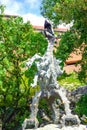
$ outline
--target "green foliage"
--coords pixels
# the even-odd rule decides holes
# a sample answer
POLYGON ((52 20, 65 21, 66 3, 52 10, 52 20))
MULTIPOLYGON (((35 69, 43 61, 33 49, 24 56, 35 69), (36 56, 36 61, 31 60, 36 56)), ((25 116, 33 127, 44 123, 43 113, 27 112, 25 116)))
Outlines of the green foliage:
POLYGON ((76 106, 75 110, 78 114, 79 116, 83 116, 83 115, 87 116, 87 93, 85 96, 84 94, 76 104, 76 106))
POLYGON ((59 84, 67 89, 71 91, 74 90, 80 86, 84 86, 85 84, 78 79, 78 74, 77 73, 73 73, 69 74, 64 73, 63 75, 58 78, 59 84))
MULTIPOLYGON (((51 115, 51 111, 48 103, 46 99, 41 99, 39 103, 39 111, 37 116, 40 124, 44 122, 45 124, 45 119, 44 121, 43 116, 41 118, 41 116, 43 112, 49 117, 51 117, 52 113, 51 115)), ((46 120, 46 122, 47 122, 47 121, 46 120)))
POLYGON ((70 54, 74 49, 77 45, 76 44, 77 35, 71 31, 68 31, 62 35, 61 38, 60 43, 59 41, 59 46, 57 47, 57 51, 55 52, 55 56, 60 59, 61 59, 63 63, 64 63, 69 56, 70 54))
POLYGON ((79 72, 79 79, 83 81, 87 84, 87 47, 85 47, 82 58, 81 63, 82 70, 79 72))
POLYGON ((5 7, 4 5, 0 5, 0 14, 2 14, 3 15, 5 7))
MULTIPOLYGON (((30 83, 34 73, 35 73, 36 69, 35 69, 32 71, 31 71, 27 69, 25 72, 25 63, 28 58, 32 57, 35 53, 39 53, 42 55, 45 51, 47 47, 47 41, 42 34, 38 33, 35 33, 32 27, 29 22, 25 23, 23 23, 23 19, 20 17, 14 18, 12 17, 8 19, 5 19, 3 14, 0 15, 0 117, 3 123, 3 129, 10 130, 10 129, 15 130, 19 129, 16 127, 20 127, 24 119, 28 117, 29 115, 29 101, 31 100, 31 90, 30 83), (28 73, 30 71, 29 75, 28 73)), ((2 12, 3 11, 2 8, 4 6, 1 6, 1 14, 2 12)), ((37 90, 32 90, 32 91, 36 91, 37 90)), ((31 66, 33 67, 32 69, 35 67, 31 66)))
POLYGON ((76 23, 76 21, 82 22, 82 21, 86 22, 86 17, 84 17, 86 14, 87 8, 87 4, 86 0, 78 0, 80 1, 74 0, 42 0, 41 11, 42 15, 45 17, 47 17, 53 21, 58 25, 58 23, 62 22, 62 21, 66 23, 68 23, 72 21, 73 19, 76 23))
POLYGON ((81 73, 80 71, 79 76, 80 80, 85 80, 83 81, 87 83, 87 57, 87 28, 87 1, 85 0, 42 0, 41 11, 42 15, 53 21, 54 24, 57 25, 61 23, 68 23, 73 22, 73 26, 70 29, 70 31, 66 32, 61 39, 59 48, 58 49, 56 56, 59 57, 64 61, 65 61, 73 49, 79 47, 84 43, 84 48, 82 56, 82 60, 80 64, 81 64, 81 73))

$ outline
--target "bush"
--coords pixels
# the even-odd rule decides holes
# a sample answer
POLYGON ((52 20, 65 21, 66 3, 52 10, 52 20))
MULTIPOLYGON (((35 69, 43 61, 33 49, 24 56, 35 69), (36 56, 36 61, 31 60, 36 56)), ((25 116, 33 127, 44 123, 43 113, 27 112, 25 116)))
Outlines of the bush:
POLYGON ((76 108, 75 109, 76 113, 80 116, 86 115, 87 117, 87 94, 82 96, 81 96, 80 100, 76 103, 76 108))

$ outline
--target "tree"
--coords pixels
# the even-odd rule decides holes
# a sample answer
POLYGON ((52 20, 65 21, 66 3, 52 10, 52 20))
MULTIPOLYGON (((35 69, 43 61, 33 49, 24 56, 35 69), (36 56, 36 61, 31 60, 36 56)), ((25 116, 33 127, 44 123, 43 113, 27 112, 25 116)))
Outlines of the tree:
POLYGON ((85 80, 83 81, 87 81, 87 57, 87 28, 87 1, 85 0, 53 0, 42 0, 41 12, 43 16, 48 18, 53 21, 54 24, 57 25, 62 22, 69 23, 72 21, 73 22, 73 26, 71 27, 70 31, 68 31, 63 35, 61 39, 59 48, 58 49, 57 56, 59 55, 60 57, 59 53, 60 51, 60 55, 61 53, 63 59, 66 60, 71 52, 75 49, 75 48, 80 47, 82 48, 84 45, 84 48, 82 52, 82 59, 80 63, 82 68, 80 73, 79 78, 85 80), (64 55, 64 56, 62 55, 63 53, 64 55))
MULTIPOLYGON (((27 72, 32 71, 25 68, 25 63, 28 58, 33 56, 36 53, 40 53, 41 55, 45 52, 47 45, 47 41, 41 33, 34 32, 34 31, 31 25, 30 26, 30 22, 24 23, 23 24, 23 19, 20 17, 14 18, 12 17, 8 19, 5 19, 5 17, 3 13, 3 6, 1 6, 0 23, 0 117, 2 120, 3 126, 3 130, 7 130, 11 129, 13 130, 17 130, 20 126, 25 118, 28 116, 29 116, 29 102, 31 98, 30 89, 30 83, 33 78, 33 74, 31 72, 30 74, 27 72), (27 78, 28 76, 29 78, 29 79, 27 78)), ((33 72, 34 74, 35 68, 36 67, 32 66, 33 68, 33 72)))

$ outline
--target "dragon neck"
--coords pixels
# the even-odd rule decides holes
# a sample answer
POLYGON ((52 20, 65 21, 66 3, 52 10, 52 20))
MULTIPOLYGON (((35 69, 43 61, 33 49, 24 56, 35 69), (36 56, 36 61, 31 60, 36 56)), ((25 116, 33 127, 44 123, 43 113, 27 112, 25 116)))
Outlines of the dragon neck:
POLYGON ((52 56, 53 54, 54 44, 55 38, 53 38, 49 40, 48 43, 47 51, 46 51, 45 55, 49 55, 52 56))

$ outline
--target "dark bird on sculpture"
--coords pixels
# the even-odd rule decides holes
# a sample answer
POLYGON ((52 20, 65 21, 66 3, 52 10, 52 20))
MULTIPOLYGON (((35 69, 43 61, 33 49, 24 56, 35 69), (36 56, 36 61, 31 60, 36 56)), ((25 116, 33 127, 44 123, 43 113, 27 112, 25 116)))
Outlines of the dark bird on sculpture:
POLYGON ((49 38, 54 37, 54 31, 53 31, 51 23, 47 20, 45 20, 44 25, 44 32, 45 36, 49 39, 49 38))

